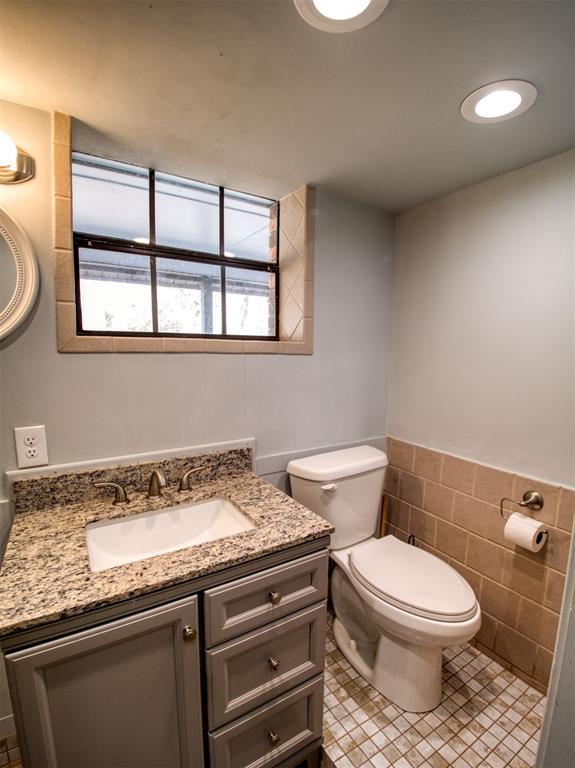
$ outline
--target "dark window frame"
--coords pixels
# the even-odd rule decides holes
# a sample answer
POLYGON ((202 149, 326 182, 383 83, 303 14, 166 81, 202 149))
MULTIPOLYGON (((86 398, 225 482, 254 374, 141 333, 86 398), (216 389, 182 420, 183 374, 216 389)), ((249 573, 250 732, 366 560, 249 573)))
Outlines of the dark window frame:
MULTIPOLYGON (((226 256, 224 239, 225 215, 224 195, 226 191, 230 192, 239 191, 219 186, 219 255, 190 249, 185 249, 156 244, 155 197, 155 169, 148 169, 149 229, 149 243, 137 243, 132 240, 83 232, 73 231, 73 247, 77 336, 113 337, 172 338, 213 339, 258 341, 279 341, 279 282, 280 278, 279 259, 280 201, 264 198, 276 205, 276 223, 275 262, 269 262, 226 256), (150 260, 150 288, 153 331, 125 331, 87 330, 83 328, 80 283, 80 248, 113 251, 148 256, 150 260), (161 258, 220 266, 222 333, 183 333, 158 331, 158 312, 156 258, 161 258), (225 275, 227 267, 274 274, 275 297, 275 333, 271 335, 246 335, 226 333, 226 282, 225 275)), ((99 160, 106 160, 98 155, 99 160)), ((249 195, 253 193, 240 193, 249 195)))

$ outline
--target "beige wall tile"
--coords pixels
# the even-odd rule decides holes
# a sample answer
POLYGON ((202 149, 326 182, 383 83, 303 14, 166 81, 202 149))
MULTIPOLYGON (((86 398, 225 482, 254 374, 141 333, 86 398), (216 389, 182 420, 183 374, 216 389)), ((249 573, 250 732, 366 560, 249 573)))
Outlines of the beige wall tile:
POLYGON ((388 527, 388 534, 393 535, 397 538, 404 542, 407 542, 409 536, 408 532, 402 529, 396 527, 388 523, 387 529, 388 527))
POLYGON ((112 337, 86 336, 76 336, 66 344, 64 348, 58 351, 69 353, 109 353, 113 352, 113 342, 112 337))
POLYGON ((388 465, 385 470, 384 491, 394 496, 399 496, 399 484, 400 474, 399 470, 395 468, 388 465))
POLYGON ((500 471, 486 466, 477 465, 475 479, 475 484, 474 495, 478 498, 493 504, 499 504, 501 498, 506 497, 511 497, 513 486, 513 475, 509 473, 500 471))
POLYGON ((424 509, 429 512, 450 521, 452 516, 454 501, 454 491, 449 488, 426 480, 424 487, 424 509))
POLYGON ((537 520, 554 525, 556 519, 559 494, 559 488, 554 486, 543 483, 537 480, 531 479, 516 475, 514 478, 513 489, 513 499, 519 501, 522 499, 524 493, 529 490, 537 491, 541 493, 544 499, 544 505, 543 509, 535 513, 533 513, 537 520))
POLYGON ((306 279, 304 285, 304 317, 308 318, 314 316, 314 282, 306 279))
POLYGON ((566 572, 570 549, 571 535, 564 531, 549 527, 548 530, 548 538, 547 542, 540 553, 534 554, 528 553, 530 557, 537 560, 542 559, 545 564, 564 573, 566 572))
POLYGON ((418 540, 435 547, 436 531, 436 518, 426 513, 422 510, 417 508, 411 507, 410 511, 409 526, 409 532, 413 534, 418 540))
POLYGON ((534 602, 523 597, 521 601, 517 630, 552 652, 554 648, 559 618, 559 615, 541 606, 534 602))
POLYGON ((126 353, 151 352, 161 353, 163 346, 163 339, 159 337, 112 337, 113 352, 126 353))
POLYGON ((482 621, 481 626, 474 639, 485 647, 493 650, 495 642, 496 629, 497 625, 495 619, 482 610, 482 621))
POLYGON ((52 119, 53 141, 70 146, 71 144, 71 130, 72 120, 71 116, 63 113, 55 112, 52 115, 52 119))
POLYGON ((275 354, 283 352, 283 343, 278 341, 263 341, 249 340, 244 342, 244 353, 263 354, 267 354, 271 353, 275 354))
POLYGON ((442 468, 441 479, 442 484, 468 494, 473 494, 476 465, 471 462, 447 455, 444 455, 442 468))
POLYGON ((57 301, 75 302, 74 260, 72 250, 55 250, 56 265, 55 274, 55 289, 57 301))
POLYGON ((559 497, 557 517, 556 523, 559 528, 571 533, 573 529, 573 522, 575 515, 575 491, 568 489, 562 488, 559 497))
POLYGON ((438 518, 437 524, 436 547, 450 556, 463 563, 465 563, 468 539, 468 534, 460 528, 438 518))
POLYGON ((54 182, 54 194, 62 197, 71 198, 72 192, 71 161, 70 146, 54 142, 53 147, 53 160, 54 172, 53 176, 54 182))
POLYGON ((313 347, 306 342, 286 341, 282 344, 283 354, 304 355, 309 355, 313 353, 313 347))
POLYGON ((553 653, 539 646, 537 647, 534 672, 535 679, 547 686, 549 682, 553 660, 553 653))
POLYGON ((64 302, 58 301, 56 305, 57 319, 58 350, 63 351, 67 344, 74 340, 76 336, 76 305, 69 302, 64 302))
POLYGON ((439 482, 441 470, 442 455, 435 451, 416 446, 415 450, 414 473, 419 476, 435 482, 439 482))
POLYGON ((487 523, 486 534, 486 538, 510 550, 514 549, 513 545, 505 539, 504 532, 506 521, 502 518, 498 507, 486 503, 485 516, 487 523))
POLYGON ((240 340, 218 339, 206 339, 206 352, 213 353, 244 353, 244 346, 245 342, 240 340))
POLYGON ((71 198, 55 197, 54 202, 54 244, 55 248, 68 250, 72 249, 72 230, 71 207, 71 198))
POLYGON ((547 571, 547 577, 544 601, 544 605, 550 609, 555 611, 560 612, 564 589, 565 581, 565 576, 555 571, 548 568, 547 571))
POLYGON ((390 464, 398 468, 411 472, 413 471, 414 458, 415 454, 415 447, 411 444, 400 441, 394 438, 389 438, 388 444, 389 458, 390 464))
POLYGON ((512 664, 528 674, 532 674, 534 669, 536 650, 536 644, 531 640, 503 624, 498 624, 494 647, 495 652, 502 657, 511 661, 512 664))
POLYGON ((424 481, 420 478, 407 472, 400 472, 400 480, 399 495, 401 499, 418 508, 422 508, 423 504, 423 487, 424 481))
POLYGON ((514 552, 505 552, 505 565, 502 583, 509 588, 517 592, 534 600, 542 602, 545 590, 546 570, 540 563, 534 562, 514 552))
POLYGON ((462 493, 455 493, 454 505, 452 518, 453 522, 469 531, 485 537, 487 532, 488 516, 490 507, 484 502, 462 493))
POLYGON ((389 523, 398 528, 409 531, 409 520, 410 508, 408 504, 395 497, 389 497, 388 510, 388 519, 389 523))
POLYGON ((482 591, 484 577, 475 571, 460 563, 458 560, 450 559, 449 564, 459 573, 463 576, 472 588, 478 601, 480 602, 482 591))
POLYGON ((496 582, 501 582, 503 574, 505 550, 498 546, 474 535, 470 534, 467 555, 467 565, 471 568, 487 576, 496 582))
POLYGON ((162 339, 162 351, 165 353, 179 353, 204 352, 206 343, 205 339, 185 338, 166 337, 162 339))
POLYGON ((520 597, 514 592, 486 578, 483 581, 483 587, 481 599, 481 608, 498 620, 512 627, 516 626, 519 611, 520 597))

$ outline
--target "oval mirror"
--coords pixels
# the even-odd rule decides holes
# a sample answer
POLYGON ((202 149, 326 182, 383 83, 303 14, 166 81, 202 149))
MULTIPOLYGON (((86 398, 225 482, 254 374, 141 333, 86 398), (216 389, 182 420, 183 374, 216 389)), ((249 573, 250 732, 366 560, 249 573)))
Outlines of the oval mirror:
POLYGON ((17 222, 4 210, 0 208, 0 340, 12 333, 26 318, 32 309, 38 294, 39 282, 39 273, 37 261, 29 238, 17 222))

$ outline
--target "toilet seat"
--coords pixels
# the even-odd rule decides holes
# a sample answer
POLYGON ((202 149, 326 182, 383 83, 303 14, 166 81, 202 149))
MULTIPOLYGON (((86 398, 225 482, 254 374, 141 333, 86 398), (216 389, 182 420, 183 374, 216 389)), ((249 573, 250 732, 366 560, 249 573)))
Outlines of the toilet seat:
POLYGON ((445 562, 419 548, 403 543, 391 534, 380 539, 372 539, 349 549, 349 567, 355 578, 372 594, 381 600, 414 615, 443 622, 462 622, 473 618, 477 612, 477 602, 473 591, 464 578, 445 562))

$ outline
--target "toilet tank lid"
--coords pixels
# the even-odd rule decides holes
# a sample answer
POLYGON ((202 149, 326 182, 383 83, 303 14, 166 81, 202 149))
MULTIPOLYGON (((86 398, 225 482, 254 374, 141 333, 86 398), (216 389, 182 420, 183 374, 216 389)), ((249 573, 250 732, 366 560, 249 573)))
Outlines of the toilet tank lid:
POLYGON ((386 454, 376 448, 367 445, 363 445, 350 448, 314 455, 290 461, 287 467, 288 474, 304 479, 323 482, 335 480, 360 474, 369 471, 385 467, 388 462, 386 454))

